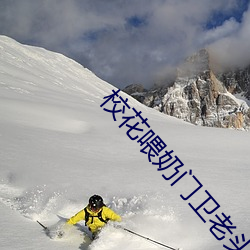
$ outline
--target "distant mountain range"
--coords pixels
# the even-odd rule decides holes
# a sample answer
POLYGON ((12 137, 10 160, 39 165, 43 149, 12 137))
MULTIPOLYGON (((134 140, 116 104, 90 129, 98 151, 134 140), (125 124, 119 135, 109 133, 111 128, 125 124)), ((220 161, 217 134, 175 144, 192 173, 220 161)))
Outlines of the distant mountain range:
POLYGON ((250 67, 226 70, 220 71, 212 62, 208 50, 204 49, 187 58, 176 70, 176 79, 170 84, 162 84, 147 90, 141 84, 133 84, 126 87, 123 91, 129 94, 142 103, 159 111, 168 115, 176 117, 193 124, 212 127, 230 128, 248 130, 250 127, 250 67))

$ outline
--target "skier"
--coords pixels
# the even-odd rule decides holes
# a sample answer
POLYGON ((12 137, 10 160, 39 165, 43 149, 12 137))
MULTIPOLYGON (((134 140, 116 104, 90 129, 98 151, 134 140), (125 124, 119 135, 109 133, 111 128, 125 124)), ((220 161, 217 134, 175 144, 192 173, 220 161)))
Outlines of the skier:
POLYGON ((71 225, 75 224, 81 220, 85 220, 85 224, 89 229, 92 233, 92 238, 94 239, 97 235, 100 230, 109 220, 121 222, 121 217, 109 208, 105 206, 105 205, 101 196, 97 195, 94 195, 89 198, 89 203, 86 207, 70 218, 67 222, 67 224, 71 225))

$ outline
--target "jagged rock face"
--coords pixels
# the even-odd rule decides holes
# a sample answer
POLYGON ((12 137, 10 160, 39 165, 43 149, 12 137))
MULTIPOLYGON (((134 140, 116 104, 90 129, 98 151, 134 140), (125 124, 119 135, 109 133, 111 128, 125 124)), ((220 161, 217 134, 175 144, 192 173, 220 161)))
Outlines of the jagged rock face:
POLYGON ((202 50, 193 56, 187 59, 183 65, 178 70, 177 78, 171 87, 167 87, 155 88, 148 91, 143 90, 140 94, 140 101, 146 105, 167 114, 197 125, 228 128, 247 129, 250 127, 250 110, 246 102, 240 100, 234 97, 231 93, 242 91, 242 84, 246 85, 249 84, 249 73, 243 72, 233 73, 238 76, 244 76, 244 79, 239 77, 232 80, 232 75, 227 74, 221 75, 221 78, 230 79, 225 84, 214 74, 209 65, 209 55, 206 50, 202 50), (238 80, 237 84, 234 82, 238 80))
POLYGON ((133 84, 129 85, 123 89, 123 91, 130 95, 136 93, 141 93, 145 91, 144 86, 141 84, 133 84))
POLYGON ((140 102, 144 103, 143 102, 145 98, 144 95, 146 91, 146 89, 142 86, 144 85, 138 84, 133 84, 129 85, 123 89, 124 92, 130 95, 140 102))
POLYGON ((218 79, 219 79, 224 83, 227 88, 229 92, 234 94, 237 93, 242 93, 249 101, 250 99, 250 66, 249 66, 244 69, 230 70, 232 71, 225 72, 221 74, 218 74, 218 79))

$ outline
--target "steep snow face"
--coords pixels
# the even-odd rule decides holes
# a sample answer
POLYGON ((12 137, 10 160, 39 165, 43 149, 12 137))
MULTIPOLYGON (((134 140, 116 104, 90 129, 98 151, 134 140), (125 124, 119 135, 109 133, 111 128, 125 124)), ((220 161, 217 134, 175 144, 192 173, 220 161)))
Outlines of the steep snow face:
MULTIPOLYGON (((231 247, 229 238, 244 233, 247 241, 250 235, 248 218, 249 208, 249 148, 250 134, 240 131, 203 128, 184 123, 175 118, 164 115, 139 103, 124 93, 119 91, 120 96, 129 104, 130 108, 115 114, 116 122, 111 112, 106 112, 104 108, 112 110, 114 105, 110 102, 100 107, 115 88, 97 77, 91 72, 75 62, 61 55, 38 48, 22 45, 9 38, 0 36, 0 43, 0 211, 2 215, 0 245, 4 249, 85 249, 99 250, 162 249, 161 247, 109 225, 101 232, 100 237, 92 244, 86 235, 87 230, 82 222, 68 230, 63 239, 49 239, 35 220, 39 220, 52 229, 64 223, 66 219, 59 219, 58 215, 67 219, 87 204, 89 196, 96 193, 102 195, 106 204, 122 216, 123 220, 122 225, 138 233, 173 247, 180 247, 185 250, 206 250, 223 249, 223 243, 231 247), (136 109, 144 120, 144 125, 139 115, 128 122, 131 126, 135 120, 141 123, 137 126, 145 131, 132 131, 130 136, 142 135, 151 129, 165 142, 167 151, 173 150, 172 156, 178 156, 184 164, 179 170, 181 174, 187 173, 176 184, 171 186, 172 181, 166 181, 162 175, 172 176, 177 170, 171 167, 158 171, 157 161, 160 157, 144 154, 148 151, 135 140, 131 140, 127 135, 129 127, 125 125, 119 128, 126 118, 137 115, 132 108, 136 109), (229 216, 236 227, 232 235, 224 229, 227 237, 219 242, 210 231, 212 225, 209 220, 216 220, 215 214, 222 216, 222 212, 229 216), (205 224, 191 208, 189 203, 196 207, 207 199, 206 189, 220 205, 219 209, 209 215, 201 208, 201 214, 206 220, 205 224), (196 179, 204 186, 189 199, 187 198, 198 186, 196 179), (145 125, 146 117, 150 128, 145 125)), ((205 209, 211 211, 214 204, 210 203, 205 209)), ((217 237, 224 236, 215 230, 217 237)))

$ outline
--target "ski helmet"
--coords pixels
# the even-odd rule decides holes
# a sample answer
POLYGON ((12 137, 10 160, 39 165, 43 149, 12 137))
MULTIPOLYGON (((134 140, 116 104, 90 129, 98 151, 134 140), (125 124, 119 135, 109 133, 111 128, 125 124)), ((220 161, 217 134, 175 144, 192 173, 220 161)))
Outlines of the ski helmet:
POLYGON ((96 210, 100 209, 104 205, 102 197, 98 195, 95 195, 91 196, 89 200, 89 204, 90 208, 96 210))

